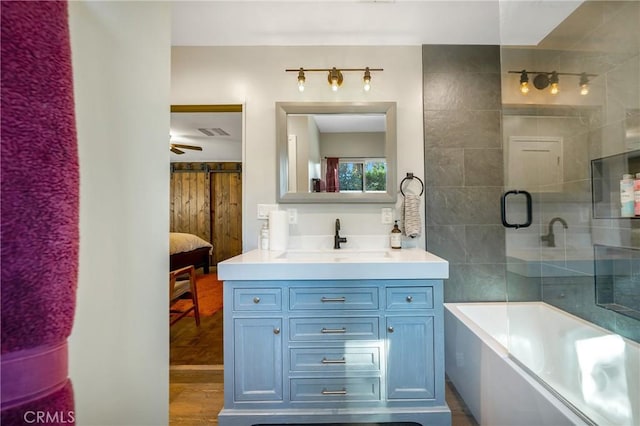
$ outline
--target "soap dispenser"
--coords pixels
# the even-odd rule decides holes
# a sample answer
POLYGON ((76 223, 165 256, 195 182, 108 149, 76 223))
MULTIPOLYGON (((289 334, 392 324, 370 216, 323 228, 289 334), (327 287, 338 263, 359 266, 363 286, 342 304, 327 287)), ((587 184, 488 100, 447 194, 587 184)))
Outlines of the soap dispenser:
POLYGON ((401 235, 402 235, 398 225, 398 221, 396 220, 390 236, 390 245, 392 249, 401 249, 401 239, 402 241, 401 235))

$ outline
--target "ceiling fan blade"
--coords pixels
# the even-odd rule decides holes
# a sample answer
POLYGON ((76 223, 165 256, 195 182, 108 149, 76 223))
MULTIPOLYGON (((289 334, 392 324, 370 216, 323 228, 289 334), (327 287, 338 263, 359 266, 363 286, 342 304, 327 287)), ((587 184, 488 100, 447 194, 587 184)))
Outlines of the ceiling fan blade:
POLYGON ((200 151, 204 150, 201 148, 203 147, 191 145, 177 144, 172 144, 173 147, 181 148, 186 149, 188 149, 200 151))
POLYGON ((173 153, 177 154, 181 155, 179 154, 184 154, 184 151, 181 150, 173 146, 171 146, 170 149, 173 153))

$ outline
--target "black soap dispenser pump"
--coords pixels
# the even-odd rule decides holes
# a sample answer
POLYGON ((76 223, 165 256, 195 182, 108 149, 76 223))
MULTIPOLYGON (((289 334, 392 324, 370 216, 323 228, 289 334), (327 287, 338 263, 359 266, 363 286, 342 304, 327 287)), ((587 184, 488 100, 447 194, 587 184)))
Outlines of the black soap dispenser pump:
POLYGON ((396 220, 390 236, 390 245, 392 249, 401 249, 401 230, 400 230, 398 225, 398 221, 396 220))

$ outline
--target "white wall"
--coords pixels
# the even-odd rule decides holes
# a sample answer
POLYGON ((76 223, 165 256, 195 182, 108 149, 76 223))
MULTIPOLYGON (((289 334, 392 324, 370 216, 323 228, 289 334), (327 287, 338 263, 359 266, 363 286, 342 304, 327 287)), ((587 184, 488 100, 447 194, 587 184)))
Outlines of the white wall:
MULTIPOLYGON (((260 221, 256 219, 258 203, 275 203, 276 183, 275 101, 397 101, 398 155, 398 182, 410 171, 423 178, 422 63, 421 46, 380 46, 226 47, 172 47, 171 102, 175 104, 245 104, 245 138, 243 175, 243 251, 256 247, 260 221), (362 74, 353 72, 345 73, 343 86, 336 92, 330 91, 325 73, 308 73, 304 92, 297 91, 297 73, 286 73, 285 68, 330 68, 334 66, 341 68, 384 68, 383 72, 372 72, 372 90, 366 94, 362 89, 362 74)), ((341 218, 343 235, 380 235, 389 233, 392 226, 380 224, 380 209, 389 205, 300 205, 281 205, 281 208, 298 208, 298 224, 291 226, 291 235, 332 235, 335 218, 341 218)), ((405 246, 424 247, 424 236, 418 239, 405 242, 405 246)), ((400 217, 401 195, 396 204, 396 217, 400 217)))
POLYGON ((90 2, 70 1, 69 5, 80 165, 80 265, 76 315, 70 342, 70 373, 75 392, 76 421, 78 425, 159 425, 168 423, 168 326, 167 311, 169 152, 166 142, 169 125, 170 42, 170 4, 162 2, 90 2))

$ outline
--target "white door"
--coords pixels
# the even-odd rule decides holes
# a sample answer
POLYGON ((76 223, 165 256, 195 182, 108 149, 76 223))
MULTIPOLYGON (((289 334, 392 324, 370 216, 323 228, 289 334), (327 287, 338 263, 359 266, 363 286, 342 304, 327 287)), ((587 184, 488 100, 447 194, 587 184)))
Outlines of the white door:
POLYGON ((537 136, 529 137, 513 136, 509 138, 508 155, 507 184, 508 188, 527 188, 531 191, 538 192, 553 192, 559 190, 558 186, 562 183, 563 172, 562 161, 562 137, 541 137, 537 136))

